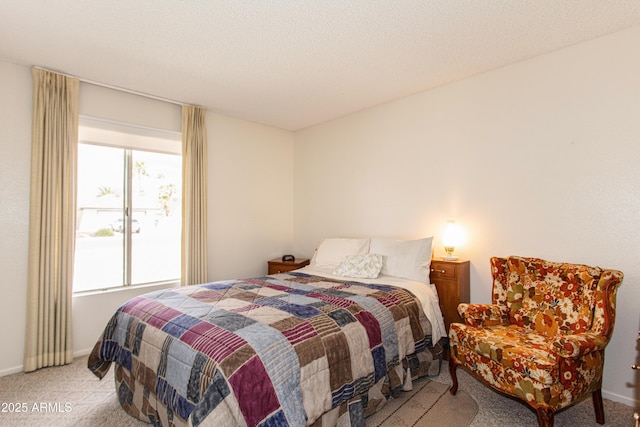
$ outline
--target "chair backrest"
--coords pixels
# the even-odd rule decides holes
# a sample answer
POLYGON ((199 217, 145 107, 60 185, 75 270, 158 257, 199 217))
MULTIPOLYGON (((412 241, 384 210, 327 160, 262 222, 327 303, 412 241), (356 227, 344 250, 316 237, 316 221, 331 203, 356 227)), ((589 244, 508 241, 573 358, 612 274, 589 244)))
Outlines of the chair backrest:
POLYGON ((570 264, 546 261, 541 259, 512 256, 507 258, 493 257, 491 261, 493 280, 493 302, 506 307, 510 323, 525 327, 548 336, 578 333, 590 330, 609 336, 613 327, 615 311, 615 292, 623 277, 621 272, 578 264, 570 264))

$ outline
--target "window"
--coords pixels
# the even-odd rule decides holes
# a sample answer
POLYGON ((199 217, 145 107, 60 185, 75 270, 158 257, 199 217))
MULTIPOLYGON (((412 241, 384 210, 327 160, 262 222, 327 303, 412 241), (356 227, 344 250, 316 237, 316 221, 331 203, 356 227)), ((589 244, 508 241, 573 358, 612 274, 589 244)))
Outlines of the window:
POLYGON ((180 280, 181 235, 181 163, 179 134, 101 123, 96 126, 95 120, 81 118, 78 152, 78 171, 76 243, 74 277, 74 292, 87 291, 180 280))

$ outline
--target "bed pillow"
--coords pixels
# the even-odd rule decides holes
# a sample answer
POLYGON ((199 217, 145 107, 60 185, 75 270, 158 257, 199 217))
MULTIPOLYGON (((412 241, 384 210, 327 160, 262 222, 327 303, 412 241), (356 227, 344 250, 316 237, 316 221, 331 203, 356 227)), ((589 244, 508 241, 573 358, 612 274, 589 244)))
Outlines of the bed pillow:
POLYGON ((325 238, 320 243, 313 257, 311 265, 324 266, 332 266, 336 268, 346 256, 355 255, 361 255, 369 252, 369 247, 370 239, 366 238, 357 239, 347 238, 325 238))
POLYGON ((424 239, 410 240, 379 239, 377 238, 371 239, 370 248, 370 252, 383 255, 383 265, 381 270, 381 274, 389 276, 400 277, 425 283, 429 283, 430 264, 432 252, 432 245, 433 237, 423 238, 424 239))
POLYGON ((383 263, 383 259, 382 255, 369 253, 370 254, 354 255, 349 255, 343 258, 343 259, 333 273, 335 275, 343 277, 358 278, 365 278, 372 279, 378 277, 382 268, 383 263))

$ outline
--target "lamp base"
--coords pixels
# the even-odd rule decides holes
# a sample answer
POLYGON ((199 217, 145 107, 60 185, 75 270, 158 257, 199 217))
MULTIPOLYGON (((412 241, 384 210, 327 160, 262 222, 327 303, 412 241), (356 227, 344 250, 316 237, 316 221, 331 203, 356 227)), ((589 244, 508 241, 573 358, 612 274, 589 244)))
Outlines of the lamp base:
POLYGON ((442 256, 442 258, 443 260, 452 261, 456 260, 460 257, 452 255, 444 255, 446 256, 442 256))

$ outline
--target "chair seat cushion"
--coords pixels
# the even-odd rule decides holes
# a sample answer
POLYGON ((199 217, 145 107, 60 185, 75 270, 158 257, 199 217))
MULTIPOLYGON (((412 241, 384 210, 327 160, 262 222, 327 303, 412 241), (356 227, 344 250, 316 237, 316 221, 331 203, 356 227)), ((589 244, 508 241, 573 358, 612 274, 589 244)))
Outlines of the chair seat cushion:
POLYGON ((461 346, 488 358, 538 382, 549 385, 559 382, 559 372, 557 356, 549 351, 549 337, 533 332, 528 328, 514 325, 503 325, 480 328, 458 323, 451 325, 450 334, 451 345, 461 346))

